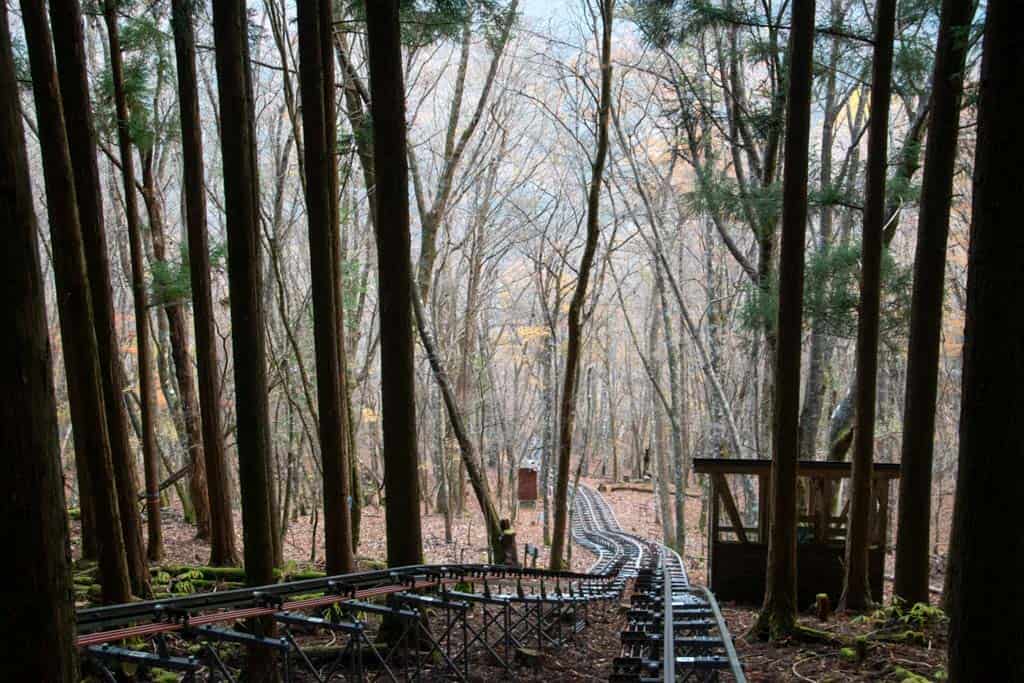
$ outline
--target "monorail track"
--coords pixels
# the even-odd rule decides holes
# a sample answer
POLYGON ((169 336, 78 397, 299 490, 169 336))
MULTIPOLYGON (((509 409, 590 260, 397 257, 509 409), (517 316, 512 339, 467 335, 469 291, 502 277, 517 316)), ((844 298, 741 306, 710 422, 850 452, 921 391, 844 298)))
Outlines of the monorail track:
POLYGON ((420 565, 78 610, 78 645, 89 671, 110 683, 125 680, 149 680, 155 672, 177 674, 182 681, 239 681, 238 648, 262 648, 272 653, 283 681, 467 680, 480 659, 503 669, 507 680, 515 680, 521 654, 569 647, 589 625, 588 610, 592 605, 613 603, 628 595, 630 602, 620 656, 616 658, 610 681, 716 681, 720 672, 731 672, 734 680, 745 680, 714 598, 703 589, 690 587, 680 556, 659 544, 624 532, 606 501, 594 490, 580 486, 575 502, 572 532, 576 543, 595 555, 595 561, 586 574, 479 564, 420 565), (335 645, 328 656, 316 650, 317 635, 335 645))
POLYGON ((575 502, 573 532, 575 542, 598 556, 590 572, 614 572, 629 600, 626 626, 621 635, 621 653, 614 661, 610 681, 618 683, 657 681, 720 681, 725 674, 735 681, 746 681, 729 633, 713 595, 704 588, 691 586, 681 559, 675 551, 660 544, 624 532, 604 498, 594 490, 580 486, 575 502))

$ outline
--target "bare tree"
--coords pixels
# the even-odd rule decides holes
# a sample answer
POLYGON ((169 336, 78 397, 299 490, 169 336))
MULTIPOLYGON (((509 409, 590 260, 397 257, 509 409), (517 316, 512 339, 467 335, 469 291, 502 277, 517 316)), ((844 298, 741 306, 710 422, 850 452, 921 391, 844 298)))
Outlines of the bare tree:
POLYGON ((600 233, 600 197, 603 186, 603 176, 609 148, 609 126, 611 110, 612 67, 611 59, 614 0, 599 0, 599 5, 594 12, 595 32, 599 31, 601 79, 597 113, 597 134, 596 147, 592 161, 587 203, 586 242, 577 273, 577 280, 568 311, 568 334, 563 386, 560 407, 558 461, 554 503, 554 519, 550 565, 552 569, 562 569, 564 548, 567 541, 568 493, 569 474, 576 403, 577 380, 581 342, 583 309, 600 233))

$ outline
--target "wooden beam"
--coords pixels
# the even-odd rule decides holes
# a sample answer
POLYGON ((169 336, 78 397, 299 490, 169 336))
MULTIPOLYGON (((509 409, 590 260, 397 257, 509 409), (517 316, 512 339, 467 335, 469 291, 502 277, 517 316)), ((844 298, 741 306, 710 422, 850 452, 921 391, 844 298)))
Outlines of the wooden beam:
POLYGON ((711 515, 711 532, 709 535, 709 565, 714 544, 719 540, 718 534, 719 520, 719 505, 718 482, 712 477, 711 484, 711 497, 710 501, 711 515))
POLYGON ((744 544, 749 543, 746 533, 745 528, 727 482, 722 474, 715 474, 711 475, 716 485, 715 487, 724 505, 734 530, 739 540, 744 544))
POLYGON ((770 525, 771 478, 766 472, 758 475, 759 482, 758 497, 759 521, 759 543, 766 543, 768 536, 770 525))
POLYGON ((829 524, 830 510, 829 511, 830 499, 830 483, 826 478, 820 477, 814 477, 811 481, 811 488, 813 492, 812 500, 815 502, 811 513, 815 518, 814 526, 815 530, 815 538, 820 543, 824 542, 826 538, 829 524))
MULTIPOLYGON (((770 474, 772 461, 768 459, 739 459, 695 458, 693 462, 693 470, 699 474, 742 474, 753 475, 770 474)), ((805 461, 798 462, 798 475, 837 479, 850 477, 851 462, 805 461)), ((874 463, 873 468, 873 478, 893 479, 900 477, 900 465, 895 463, 874 463)))
POLYGON ((873 495, 877 500, 877 510, 874 530, 875 542, 881 546, 885 547, 888 527, 888 497, 889 492, 888 481, 883 479, 875 478, 872 483, 872 491, 873 495))

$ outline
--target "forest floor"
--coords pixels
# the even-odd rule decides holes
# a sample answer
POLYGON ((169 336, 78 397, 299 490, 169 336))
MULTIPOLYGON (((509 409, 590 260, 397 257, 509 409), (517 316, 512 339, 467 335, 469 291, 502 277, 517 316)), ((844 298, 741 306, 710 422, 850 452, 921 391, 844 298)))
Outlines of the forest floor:
MULTIPOLYGON (((808 613, 799 617, 802 624, 834 635, 838 644, 790 643, 765 643, 745 638, 757 615, 757 608, 726 603, 721 606, 749 682, 785 682, 838 683, 842 681, 902 681, 908 683, 943 680, 945 662, 945 626, 941 616, 888 611, 869 615, 834 615, 825 623, 808 613), (859 638, 867 640, 858 657, 855 641, 859 638)), ((532 681, 606 681, 619 648, 619 633, 623 626, 623 611, 614 606, 591 613, 591 626, 577 644, 546 656, 541 670, 519 668, 513 680, 532 681)), ((446 542, 444 516, 435 512, 426 512, 421 519, 425 562, 486 562, 486 535, 475 501, 467 496, 466 513, 452 518, 451 542, 446 542)), ((661 526, 655 497, 643 483, 601 487, 602 493, 613 509, 624 531, 649 538, 661 538, 661 526)), ((283 549, 286 565, 290 570, 323 569, 323 523, 310 516, 296 516, 288 526, 283 549)), ((209 544, 195 538, 194 528, 185 522, 179 506, 162 510, 165 550, 163 565, 205 565, 209 558, 209 544)), ((701 505, 697 488, 688 492, 686 552, 684 556, 691 583, 705 584, 705 536, 700 524, 701 505)), ((379 567, 385 556, 385 526, 382 506, 367 506, 363 511, 358 561, 362 567, 379 567)), ((514 524, 520 554, 526 542, 539 548, 538 568, 547 566, 548 550, 543 543, 542 510, 539 500, 535 507, 520 507, 514 524)), ((571 562, 574 570, 586 571, 593 559, 587 552, 575 546, 571 562)), ((507 679, 498 667, 486 667, 475 680, 507 679)), ((79 556, 80 535, 78 522, 72 522, 72 548, 75 559, 79 556)), ((242 545, 240 515, 236 512, 235 525, 239 550, 242 545)), ((602 482, 584 479, 587 484, 596 487, 602 482)))
POLYGON ((806 627, 825 632, 841 640, 843 644, 810 643, 804 642, 774 643, 762 642, 744 637, 757 619, 757 609, 723 604, 722 609, 732 634, 748 680, 752 683, 782 682, 835 683, 870 681, 894 681, 904 683, 920 683, 943 680, 945 676, 946 648, 946 630, 943 618, 922 615, 922 622, 911 624, 901 620, 914 618, 905 613, 893 613, 890 609, 867 615, 833 615, 825 623, 810 615, 800 615, 799 622, 806 627), (858 658, 856 642, 860 638, 864 643, 863 658, 858 658), (884 638, 899 639, 903 642, 890 642, 884 638))

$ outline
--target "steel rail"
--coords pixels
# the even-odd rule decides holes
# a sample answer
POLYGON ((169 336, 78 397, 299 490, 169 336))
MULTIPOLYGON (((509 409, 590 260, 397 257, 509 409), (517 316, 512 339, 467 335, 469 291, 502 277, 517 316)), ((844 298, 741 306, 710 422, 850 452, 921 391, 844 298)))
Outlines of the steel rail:
POLYGON ((612 576, 606 575, 482 564, 441 564, 437 565, 418 565, 339 575, 190 595, 186 596, 80 609, 76 614, 78 629, 85 632, 147 618, 161 617, 171 613, 189 613, 202 610, 263 607, 265 603, 279 601, 287 596, 328 591, 352 595, 373 589, 397 589, 406 590, 420 583, 432 584, 443 579, 461 581, 473 579, 532 579, 549 578, 584 581, 608 581, 612 576))
POLYGON ((726 623, 716 599, 709 589, 703 586, 697 587, 697 589, 703 592, 716 620, 719 632, 723 637, 723 644, 726 651, 730 666, 731 673, 737 683, 746 683, 746 678, 727 627, 726 623))
POLYGON ((618 582, 627 577, 633 580, 633 590, 629 596, 631 607, 627 612, 627 625, 622 634, 622 653, 614 660, 611 681, 618 683, 660 681, 667 683, 679 681, 719 681, 719 671, 727 670, 738 683, 746 680, 726 625, 713 595, 706 588, 690 586, 681 557, 676 551, 661 544, 623 531, 607 501, 594 490, 581 486, 574 501, 574 539, 598 557, 591 570, 603 570, 613 559, 620 567, 618 582))
POLYGON ((663 628, 662 632, 663 644, 663 680, 672 682, 676 681, 675 663, 674 595, 673 590, 673 585, 670 579, 666 552, 663 547, 660 560, 662 567, 663 593, 662 609, 663 613, 663 628))
MULTIPOLYGON (((186 621, 164 621, 80 635, 76 640, 76 645, 80 648, 107 642, 113 642, 131 638, 183 630, 190 626, 198 626, 227 621, 234 621, 270 615, 285 611, 293 611, 323 607, 355 599, 363 599, 403 592, 409 590, 408 585, 394 585, 358 591, 350 595, 335 595, 283 603, 279 606, 255 607, 190 616, 186 621)), ((436 583, 422 584, 417 588, 423 590, 458 583, 456 579, 447 579, 436 583)))

